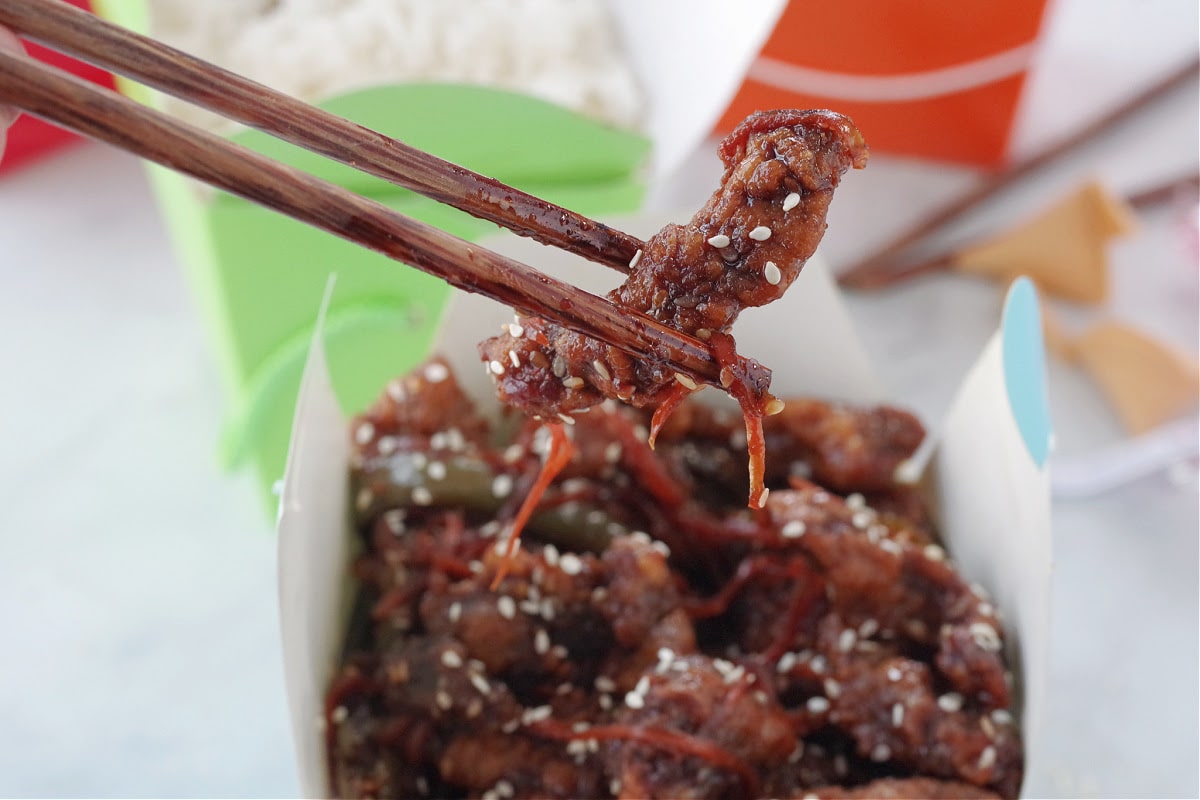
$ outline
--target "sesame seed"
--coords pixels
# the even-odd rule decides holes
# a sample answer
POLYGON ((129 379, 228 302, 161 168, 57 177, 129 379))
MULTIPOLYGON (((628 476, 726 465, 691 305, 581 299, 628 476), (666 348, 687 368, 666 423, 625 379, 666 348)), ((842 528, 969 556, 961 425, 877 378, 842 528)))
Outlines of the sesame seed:
POLYGON ((669 664, 675 659, 675 653, 671 648, 665 647, 660 647, 656 654, 657 659, 660 665, 669 664))
POLYGON ((435 695, 435 702, 438 708, 444 711, 450 710, 453 705, 453 700, 450 694, 444 691, 440 690, 435 695))
POLYGON ((827 666, 827 662, 824 656, 820 655, 816 655, 811 660, 809 665, 811 670, 819 674, 823 674, 825 671, 827 666))
POLYGON ((860 624, 858 631, 859 636, 863 638, 869 638, 879 631, 879 623, 874 618, 869 618, 860 624))
POLYGON ((665 558, 669 558, 671 554, 669 546, 664 542, 656 540, 651 544, 651 548, 665 558))
POLYGON ((579 574, 582 570, 583 564, 580 558, 576 555, 572 553, 567 553, 562 555, 559 561, 559 568, 565 573, 573 576, 579 574))
POLYGON ((994 746, 989 745, 982 750, 978 763, 981 769, 988 769, 994 766, 996 762, 996 758, 997 754, 994 746))
POLYGON ((355 505, 358 510, 365 510, 370 506, 374 498, 374 495, 371 489, 365 487, 360 489, 356 496, 355 505))
POLYGON ((424 379, 430 383, 439 383, 445 380, 449 377, 449 370, 447 366, 438 362, 427 365, 424 371, 424 379))
POLYGON ((715 658, 712 663, 715 669, 723 675, 727 675, 733 668, 733 664, 725 659, 715 658))
POLYGON ((864 530, 869 527, 873 519, 873 514, 869 511, 865 510, 861 510, 855 512, 852 516, 851 522, 854 527, 864 530))
POLYGON ((975 622, 970 625, 969 629, 973 639, 980 648, 989 652, 998 652, 1001 648, 1001 641, 997 632, 990 624, 983 622, 975 622))
POLYGON ((389 531, 395 535, 399 535, 405 532, 406 528, 405 521, 405 512, 401 509, 391 509, 383 515, 383 520, 389 531))
POLYGON ((817 695, 809 698, 806 702, 806 707, 809 712, 816 714, 827 712, 830 707, 830 703, 825 697, 817 695))
POLYGON ((522 721, 527 725, 531 723, 547 719, 551 716, 552 710, 549 705, 544 705, 538 707, 532 708, 525 711, 522 716, 522 721))
POLYGON ((611 442, 605 447, 604 454, 605 463, 614 464, 618 462, 622 456, 623 450, 622 446, 616 442, 611 442))
POLYGON ((460 655, 455 650, 444 650, 441 655, 441 663, 448 668, 456 669, 462 667, 463 661, 460 655))
POLYGON ((553 601, 551 598, 544 598, 540 604, 540 614, 542 618, 548 621, 553 621, 555 617, 555 609, 553 601))
POLYGON ((794 666, 798 657, 795 652, 788 651, 781 656, 776 666, 777 673, 788 673, 794 666))
POLYGON ((722 249, 729 246, 731 242, 730 238, 726 235, 722 234, 711 236, 706 242, 713 247, 718 249, 722 249))
POLYGON ((801 198, 799 194, 795 192, 790 192, 785 198, 782 205, 782 209, 786 212, 791 210, 798 206, 801 198))
POLYGON ((963 702, 963 696, 955 692, 951 692, 938 696, 937 703, 941 710, 952 713, 961 710, 963 702))
POLYGON ((806 531, 806 524, 800 520, 791 520, 782 527, 781 531, 781 535, 786 538, 798 538, 804 535, 806 531))
POLYGON ((375 436, 375 426, 369 421, 365 421, 358 426, 355 432, 355 439, 358 444, 363 445, 367 444, 375 436))
POLYGON ((764 488, 760 497, 758 501, 758 508, 764 508, 766 504, 770 491, 770 488, 764 488))
POLYGON ((565 660, 569 657, 569 653, 566 647, 560 644, 553 646, 550 651, 550 655, 559 660, 565 660))
POLYGON ((344 722, 348 719, 349 713, 348 709, 344 706, 338 705, 333 711, 331 715, 332 721, 336 724, 340 724, 344 722))
POLYGON ((435 461, 430 463, 427 469, 427 473, 430 478, 437 481, 445 479, 447 472, 446 465, 442 462, 435 461))
POLYGON ((926 558, 932 561, 940 562, 945 560, 946 554, 943 548, 935 544, 929 544, 924 547, 923 552, 926 558))
POLYGON ((748 235, 752 240, 760 242, 766 241, 770 238, 772 233, 771 229, 767 226, 759 225, 750 231, 748 235))
POLYGON ((857 638, 856 632, 850 628, 846 628, 840 633, 838 641, 838 649, 842 652, 849 652, 855 645, 857 638))
POLYGON ((486 695, 490 693, 491 687, 489 683, 484 676, 474 672, 469 673, 469 678, 472 684, 479 693, 486 695))
POLYGON ((515 618, 516 610, 516 605, 514 599, 509 596, 505 595, 500 597, 497 602, 497 607, 501 616, 507 619, 511 620, 515 618))
POLYGON ((389 382, 386 388, 386 392, 391 399, 398 403, 405 401, 407 398, 407 392, 402 382, 398 380, 394 380, 389 382))
POLYGON ((457 623, 461 617, 462 609, 462 603, 456 601, 449 606, 448 613, 448 619, 453 623, 457 623))
POLYGON ((512 784, 508 780, 501 779, 494 785, 493 789, 500 797, 507 798, 513 797, 515 790, 512 784))
POLYGON ((1013 722, 1013 718, 1011 713, 1004 709, 995 709, 990 715, 994 723, 998 725, 1011 725, 1013 722))
POLYGON ((903 552, 901 546, 896 542, 887 538, 880 539, 879 545, 880 549, 894 555, 899 555, 903 552))
POLYGON ((887 676, 890 681, 897 682, 901 680, 902 676, 902 672, 897 666, 890 666, 887 670, 887 676))
POLYGON ((383 436, 377 442, 377 451, 384 456, 389 455, 397 449, 398 445, 397 438, 390 436, 383 436))
POLYGON ((509 335, 515 338, 520 338, 524 333, 524 328, 519 324, 515 323, 511 323, 507 326, 509 335))
POLYGON ((679 372, 675 372, 674 375, 675 380, 686 388, 693 391, 699 388, 697 384, 691 377, 679 372))
POLYGON ((984 733, 990 738, 994 738, 996 735, 996 729, 994 724, 990 717, 985 715, 980 717, 980 726, 984 733))
POLYGON ((645 696, 649 690, 650 684, 649 677, 644 675, 643 675, 636 684, 633 691, 641 695, 645 696))
POLYGON ((787 407, 784 401, 777 398, 773 398, 764 406, 764 416, 773 416, 782 412, 787 407))
POLYGON ((631 259, 629 263, 629 268, 632 269, 636 267, 640 262, 643 255, 643 252, 639 247, 631 259))
POLYGON ((427 506, 433 503, 433 498, 432 493, 427 487, 419 486, 412 489, 412 499, 415 504, 421 506, 427 506))
POLYGON ((514 485, 512 477, 506 474, 500 474, 493 479, 491 489, 492 495, 498 499, 502 499, 508 496, 512 492, 514 485))
POLYGON ((764 278, 769 285, 778 285, 782 279, 782 273, 776 264, 772 261, 767 261, 764 268, 764 278))
POLYGON ((892 706, 891 715, 892 723, 893 727, 900 727, 903 723, 905 712, 905 706, 901 703, 897 702, 892 706))
POLYGON ((635 710, 643 708, 645 704, 644 696, 636 692, 628 692, 625 696, 624 700, 626 705, 630 708, 635 710))
POLYGON ((837 699, 841 694, 841 686, 839 682, 831 678, 824 680, 823 684, 825 691, 828 697, 832 699, 837 699))
POLYGON ((488 365, 488 367, 491 373, 498 376, 504 374, 505 369, 502 363, 496 360, 491 360, 488 365))
POLYGON ((511 363, 514 368, 519 368, 521 364, 519 357, 515 350, 509 350, 508 353, 509 359, 511 363))
POLYGON ((741 665, 737 665, 724 676, 724 680, 726 684, 731 684, 740 681, 745 675, 745 668, 741 665))
POLYGON ((609 785, 610 793, 615 797, 619 797, 622 789, 622 782, 617 778, 612 778, 609 785))
POLYGON ((592 363, 593 369, 600 378, 605 381, 611 381, 611 374, 603 362, 596 358, 592 363))
POLYGON ((594 680, 594 686, 598 691, 603 692, 610 693, 616 690, 616 684, 610 677, 603 675, 599 675, 594 680))
POLYGON ((564 413, 559 412, 557 415, 560 420, 566 424, 570 425, 574 425, 576 421, 574 418, 564 413))
POLYGON ((539 628, 535 634, 534 641, 534 649, 537 654, 542 655, 546 654, 549 650, 551 645, 549 636, 545 629, 539 628))
POLYGON ((873 748, 870 754, 871 761, 879 762, 886 762, 891 756, 891 751, 888 745, 880 743, 873 748))
POLYGON ((562 379, 562 384, 564 387, 572 389, 582 387, 585 383, 583 379, 577 376, 570 376, 562 379))

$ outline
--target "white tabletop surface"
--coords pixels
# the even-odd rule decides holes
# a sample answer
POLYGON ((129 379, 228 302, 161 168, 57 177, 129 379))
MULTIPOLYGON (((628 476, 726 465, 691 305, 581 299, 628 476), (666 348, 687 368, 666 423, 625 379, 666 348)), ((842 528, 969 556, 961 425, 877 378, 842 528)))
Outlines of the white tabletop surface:
MULTIPOLYGON (((0 179, 0 629, 0 796, 290 796, 297 791, 280 671, 271 518, 247 476, 221 474, 214 457, 223 404, 215 366, 141 167, 132 157, 88 144, 0 179)), ((1027 781, 1028 796, 1198 796, 1198 525, 1195 457, 1096 496, 1055 499, 1052 670, 1041 766, 1027 781)), ((1196 4, 1173 0, 1059 0, 1023 107, 1016 148, 1027 153, 1094 115, 1198 51, 1196 4)), ((995 324, 1000 300, 996 287, 961 278, 940 277, 848 301, 885 381, 901 400, 935 421, 995 324)), ((1196 357, 1198 325, 1195 207, 1158 210, 1112 251, 1116 297, 1107 312, 1142 326, 1196 357)), ((984 216, 990 223, 1034 210, 1085 174, 1098 174, 1123 191, 1197 169, 1197 94, 1194 86, 1033 187, 1002 199, 984 216)), ((835 264, 845 262, 978 178, 972 171, 877 157, 867 172, 852 176, 836 201, 823 253, 835 264)), ((1124 439, 1113 415, 1086 379, 1061 363, 1050 365, 1050 387, 1061 463, 1099 462, 1124 439)), ((711 155, 696 157, 691 172, 653 195, 659 207, 695 207, 711 185, 711 155)), ((1065 321, 1081 326, 1098 313, 1072 312, 1065 321)))

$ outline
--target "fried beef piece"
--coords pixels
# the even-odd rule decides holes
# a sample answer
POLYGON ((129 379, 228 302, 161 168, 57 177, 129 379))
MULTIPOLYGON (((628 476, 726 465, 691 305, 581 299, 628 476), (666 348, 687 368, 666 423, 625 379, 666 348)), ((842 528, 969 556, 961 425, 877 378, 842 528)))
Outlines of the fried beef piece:
MULTIPOLYGON (((770 460, 765 483, 774 489, 788 486, 793 477, 802 477, 840 493, 870 494, 871 505, 923 525, 928 524, 917 495, 895 482, 895 469, 915 452, 925 437, 924 427, 912 413, 884 405, 862 408, 808 398, 789 398, 780 414, 764 418, 764 433, 770 460)), ((746 463, 743 426, 736 415, 725 409, 695 403, 682 406, 660 430, 656 445, 666 459, 681 458, 686 469, 721 485, 722 494, 745 495, 746 463)))
MULTIPOLYGON (((741 310, 778 300, 794 280, 824 234, 826 210, 842 174, 851 167, 864 167, 867 151, 859 132, 846 117, 827 111, 779 111, 756 114, 745 121, 719 146, 725 169, 720 188, 687 225, 669 225, 648 241, 646 250, 635 262, 625 283, 607 296, 619 306, 646 313, 667 325, 706 340, 716 333, 727 333, 741 310)), ((653 356, 642 360, 533 316, 480 345, 481 358, 490 364, 502 402, 548 420, 588 408, 608 397, 640 407, 658 405, 678 385, 675 372, 653 356)), ((684 385, 693 384, 693 378, 681 376, 684 385)))

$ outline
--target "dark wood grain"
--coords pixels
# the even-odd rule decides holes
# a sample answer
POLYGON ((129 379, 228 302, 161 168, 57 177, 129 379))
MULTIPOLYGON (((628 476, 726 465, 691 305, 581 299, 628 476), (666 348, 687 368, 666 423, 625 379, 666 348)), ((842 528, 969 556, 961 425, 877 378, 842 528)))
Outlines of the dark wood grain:
POLYGON ((109 70, 356 169, 388 181, 548 245, 574 253, 623 272, 643 243, 634 237, 412 147, 404 143, 310 105, 152 39, 117 26, 59 0, 0 0, 0 23, 46 46, 109 70))
POLYGON ((641 313, 617 307, 609 301, 552 278, 525 265, 400 214, 383 205, 138 104, 118 94, 31 59, 0 53, 0 104, 10 104, 61 127, 110 144, 418 268, 466 291, 481 294, 520 311, 541 316, 565 327, 610 344, 637 358, 656 360, 705 383, 720 387, 719 368, 704 344, 641 313))
POLYGON ((916 268, 919 275, 921 265, 914 263, 908 249, 949 226, 1014 184, 1077 151, 1143 111, 1161 99, 1194 80, 1200 72, 1200 59, 1195 59, 1174 71, 1109 112, 1039 153, 995 173, 970 192, 941 207, 909 229, 859 261, 840 271, 838 279, 842 286, 850 288, 876 288, 894 283, 889 277, 890 272, 906 273, 916 268))

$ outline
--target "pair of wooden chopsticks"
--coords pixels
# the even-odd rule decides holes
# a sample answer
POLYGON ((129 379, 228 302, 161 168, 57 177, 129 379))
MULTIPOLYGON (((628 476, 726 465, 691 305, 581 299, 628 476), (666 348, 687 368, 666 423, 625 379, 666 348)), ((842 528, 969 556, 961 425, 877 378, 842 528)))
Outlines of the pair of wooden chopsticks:
MULTIPOLYGON (((0 52, 0 100, 61 127, 100 140, 428 272, 465 291, 481 294, 526 313, 537 315, 643 358, 648 355, 706 383, 720 385, 719 370, 706 345, 645 315, 625 309, 522 264, 400 214, 383 205, 186 124, 40 62, 0 52)), ((226 117, 550 245, 626 272, 644 243, 631 236, 423 152, 56 0, 0 0, 0 23, 34 41, 195 104, 226 117)))

